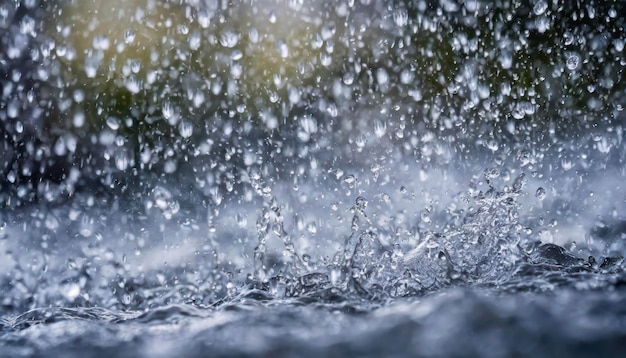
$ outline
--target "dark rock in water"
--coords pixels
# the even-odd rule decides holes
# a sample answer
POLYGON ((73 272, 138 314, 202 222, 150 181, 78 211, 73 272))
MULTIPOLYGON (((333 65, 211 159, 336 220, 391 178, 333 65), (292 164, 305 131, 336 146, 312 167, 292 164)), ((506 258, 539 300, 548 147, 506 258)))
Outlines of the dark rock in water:
POLYGON ((618 257, 605 257, 599 267, 600 270, 608 272, 615 272, 620 270, 620 266, 623 261, 624 261, 624 257, 620 256, 616 256, 618 257))
POLYGON ((536 248, 535 255, 533 255, 533 260, 537 263, 547 263, 554 264, 562 266, 571 266, 580 265, 584 263, 584 259, 575 256, 570 253, 564 248, 558 245, 550 243, 544 243, 546 244, 541 244, 536 248))

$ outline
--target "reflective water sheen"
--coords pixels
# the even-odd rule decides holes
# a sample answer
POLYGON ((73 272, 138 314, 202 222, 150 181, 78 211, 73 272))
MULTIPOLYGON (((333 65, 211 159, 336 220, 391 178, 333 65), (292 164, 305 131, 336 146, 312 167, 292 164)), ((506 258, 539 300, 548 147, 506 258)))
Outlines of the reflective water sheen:
POLYGON ((626 349, 626 183, 624 49, 625 6, 621 2, 497 1, 284 1, 263 0, 245 4, 206 0, 53 1, 11 0, 0 6, 0 357, 347 356, 553 357, 620 356, 626 349))

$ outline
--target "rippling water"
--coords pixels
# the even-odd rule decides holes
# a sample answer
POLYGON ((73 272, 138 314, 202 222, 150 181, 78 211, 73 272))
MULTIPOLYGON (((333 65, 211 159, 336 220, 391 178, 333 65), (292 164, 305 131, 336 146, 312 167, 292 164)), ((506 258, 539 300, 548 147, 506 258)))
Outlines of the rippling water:
POLYGON ((3 333, 4 354, 8 356, 147 356, 274 356, 378 356, 382 355, 399 356, 415 355, 426 356, 480 356, 493 357, 517 355, 558 356, 620 355, 624 346, 624 295, 618 291, 607 292, 561 289, 549 295, 533 293, 518 294, 498 293, 488 290, 471 290, 455 288, 424 297, 381 303, 335 294, 325 299, 313 298, 287 300, 272 300, 266 294, 252 291, 219 308, 198 308, 186 305, 171 305, 141 313, 123 313, 94 308, 72 309, 50 309, 27 313, 13 322, 20 329, 3 333))
MULTIPOLYGON (((305 207, 311 216, 336 219, 319 220, 315 230, 286 215, 303 212, 297 204, 278 204, 280 192, 255 206, 226 205, 219 221, 194 220, 195 210, 169 217, 167 209, 147 210, 147 214, 128 217, 123 208, 128 202, 99 203, 74 215, 72 207, 82 205, 80 196, 74 203, 51 208, 30 208, 2 214, 11 219, 2 228, 6 275, 2 283, 1 343, 3 356, 209 356, 423 356, 558 356, 620 355, 626 333, 624 304, 626 275, 619 242, 625 234, 623 221, 591 222, 586 243, 564 247, 539 240, 539 222, 533 222, 533 204, 539 201, 523 173, 506 179, 489 169, 479 174, 480 187, 458 191, 450 178, 421 181, 421 188, 441 186, 449 191, 429 190, 439 203, 426 211, 417 209, 422 199, 406 196, 416 182, 406 178, 407 186, 386 195, 379 185, 363 185, 354 201, 317 189, 313 192, 328 195, 305 207), (302 231, 340 244, 334 246, 304 247, 293 233, 302 231), (54 225, 55 218, 78 215, 66 225, 54 225), (208 244, 200 239, 209 233, 215 238, 208 244), (402 213, 410 218, 402 222, 392 216, 402 213), (91 230, 99 238, 90 241, 91 230)), ((569 212, 576 216, 583 207, 569 212)))

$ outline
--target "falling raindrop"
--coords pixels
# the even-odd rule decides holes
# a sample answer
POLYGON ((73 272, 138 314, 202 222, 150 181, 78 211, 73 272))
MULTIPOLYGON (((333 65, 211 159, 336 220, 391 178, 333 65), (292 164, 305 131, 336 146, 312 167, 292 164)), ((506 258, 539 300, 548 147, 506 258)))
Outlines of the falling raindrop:
POLYGON ((131 71, 136 74, 140 72, 141 68, 141 62, 137 60, 133 60, 131 63, 131 71))
POLYGON ((385 121, 380 120, 376 120, 374 124, 374 132, 377 137, 382 137, 386 134, 387 126, 385 121))
POLYGON ((361 134, 356 137, 354 141, 356 145, 358 150, 361 150, 366 146, 367 142, 367 136, 363 134, 361 134))
POLYGON ((537 188, 535 195, 539 200, 544 200, 546 196, 546 190, 542 187, 538 187, 540 188, 537 188))
POLYGON ((110 45, 110 41, 106 36, 102 35, 97 35, 99 36, 94 37, 92 45, 95 50, 108 50, 110 45))
POLYGON ((321 34, 322 38, 324 41, 328 40, 333 37, 336 31, 336 25, 332 22, 326 24, 322 27, 321 34))
MULTIPOLYGON (((14 119, 18 117, 19 113, 19 103, 16 101, 10 101, 8 105, 6 111, 7 116, 14 119)), ((19 133, 22 130, 18 130, 19 133)))
POLYGON ((398 27, 402 27, 407 25, 408 23, 408 13, 406 9, 401 8, 396 10, 393 13, 393 18, 395 23, 398 27))
POLYGON ((35 31, 35 20, 29 16, 25 16, 20 22, 20 32, 23 34, 31 35, 32 36, 36 36, 35 31))
POLYGON ((280 57, 284 59, 288 57, 289 55, 289 49, 287 45, 284 41, 282 41, 282 40, 278 42, 278 50, 280 57))
POLYGON ((534 14, 538 16, 543 15, 547 9, 548 8, 548 4, 544 1, 542 0, 540 0, 534 5, 533 10, 534 14))
POLYGON ((127 169, 129 165, 129 160, 127 152, 122 150, 118 152, 115 156, 115 164, 118 170, 119 170, 123 171, 127 169))
POLYGON ((126 44, 130 44, 134 42, 136 35, 134 31, 130 29, 129 29, 124 32, 124 41, 126 44))
POLYGON ((134 77, 132 77, 125 81, 125 86, 128 91, 133 94, 137 94, 138 93, 142 90, 142 85, 143 87, 142 81, 134 77))
POLYGON ((76 113, 75 113, 72 119, 73 126, 76 128, 81 128, 85 123, 85 116, 83 112, 78 112, 76 113))
POLYGON ((231 54, 231 59, 235 61, 241 60, 243 57, 243 53, 239 50, 235 49, 231 54))
POLYGON ((566 64, 567 68, 572 71, 576 70, 579 67, 580 63, 580 59, 579 55, 575 54, 571 54, 567 57, 566 64))
POLYGON ((332 64, 332 57, 330 54, 324 53, 320 53, 320 61, 323 66, 328 67, 332 64))
POLYGON ((236 32, 232 30, 226 30, 221 34, 220 39, 220 44, 224 47, 229 48, 233 48, 238 45, 239 39, 239 34, 236 32))
POLYGON ((384 68, 381 68, 377 70, 376 74, 376 78, 379 85, 383 86, 387 85, 387 84, 389 80, 389 76, 387 72, 384 68))
POLYGON ((193 125, 191 122, 185 121, 181 121, 179 124, 179 129, 180 135, 184 138, 189 138, 192 136, 193 132, 193 125))
POLYGON ((119 122, 116 118, 112 117, 108 117, 106 121, 107 126, 111 129, 115 131, 115 130, 119 129, 119 122))

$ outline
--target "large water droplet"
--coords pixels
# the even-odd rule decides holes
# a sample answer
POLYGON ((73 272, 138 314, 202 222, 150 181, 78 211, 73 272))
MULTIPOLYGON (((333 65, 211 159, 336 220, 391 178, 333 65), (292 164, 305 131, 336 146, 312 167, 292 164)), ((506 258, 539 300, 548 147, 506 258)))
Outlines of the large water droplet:
POLYGON ((127 169, 129 165, 130 160, 129 159, 128 154, 125 150, 121 150, 116 153, 115 158, 115 164, 117 169, 123 171, 127 169))
POLYGON ((548 5, 545 1, 541 0, 540 0, 534 5, 533 9, 533 13, 534 11, 535 15, 539 16, 544 14, 548 7, 548 5))
POLYGON ((107 126, 111 129, 115 131, 118 129, 119 129, 119 122, 117 118, 113 117, 108 117, 106 121, 107 126))
POLYGON ((379 68, 376 73, 376 77, 378 84, 382 86, 386 85, 389 80, 389 76, 387 72, 384 68, 379 68))
POLYGON ((193 132, 193 125, 191 122, 185 121, 181 121, 179 125, 179 131, 182 137, 185 138, 189 138, 192 136, 193 132))
POLYGON ((580 56, 577 54, 571 54, 567 57, 566 64, 567 68, 572 71, 576 70, 579 67, 580 63, 580 56))
POLYGON ((232 48, 236 46, 238 44, 239 38, 239 33, 236 32, 232 30, 226 30, 221 34, 220 39, 220 44, 224 47, 228 48, 232 48))
POLYGON ((393 13, 393 18, 395 23, 398 27, 402 27, 407 25, 408 23, 408 13, 406 9, 401 8, 396 10, 393 13))

